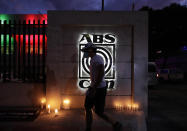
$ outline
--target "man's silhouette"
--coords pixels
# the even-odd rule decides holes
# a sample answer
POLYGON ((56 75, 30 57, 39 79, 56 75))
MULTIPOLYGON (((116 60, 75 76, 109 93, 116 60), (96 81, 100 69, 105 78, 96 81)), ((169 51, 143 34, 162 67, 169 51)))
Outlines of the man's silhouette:
POLYGON ((85 103, 86 117, 86 131, 91 131, 92 121, 93 121, 92 114, 92 108, 95 107, 95 110, 94 110, 97 115, 113 126, 114 131, 119 131, 122 129, 122 125, 118 122, 113 120, 110 118, 104 113, 105 99, 107 91, 106 83, 104 77, 105 72, 104 69, 104 62, 101 56, 100 56, 96 54, 97 50, 96 46, 92 43, 87 43, 83 49, 80 50, 84 52, 84 56, 82 56, 86 58, 90 57, 91 58, 90 65, 90 74, 91 84, 89 88, 86 93, 85 103))

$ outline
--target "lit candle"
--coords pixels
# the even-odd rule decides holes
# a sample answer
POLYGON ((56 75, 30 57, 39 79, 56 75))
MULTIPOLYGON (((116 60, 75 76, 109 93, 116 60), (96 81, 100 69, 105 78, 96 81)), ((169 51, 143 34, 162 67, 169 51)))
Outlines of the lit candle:
POLYGON ((122 109, 122 105, 120 105, 120 112, 122 109))
POLYGON ((55 116, 59 115, 58 114, 58 109, 55 109, 55 116))
POLYGON ((117 110, 119 110, 119 103, 117 106, 117 110))
POLYGON ((131 104, 128 104, 127 109, 130 110, 131 110, 131 104))
POLYGON ((45 98, 41 98, 41 108, 42 110, 46 101, 46 99, 45 98))
POLYGON ((133 111, 137 111, 139 109, 139 105, 138 104, 134 104, 130 105, 129 103, 128 108, 129 109, 133 111))
POLYGON ((48 113, 50 113, 50 104, 48 104, 48 113))
POLYGON ((139 105, 137 104, 135 104, 136 108, 136 110, 139 110, 139 105))
POLYGON ((119 110, 120 109, 120 105, 118 104, 116 104, 116 110, 119 110))
POLYGON ((123 105, 121 105, 121 110, 123 110, 123 105))
POLYGON ((134 103, 133 107, 133 111, 136 111, 136 105, 134 103))
POLYGON ((63 102, 63 105, 64 109, 69 109, 70 107, 70 100, 69 99, 65 99, 63 102))

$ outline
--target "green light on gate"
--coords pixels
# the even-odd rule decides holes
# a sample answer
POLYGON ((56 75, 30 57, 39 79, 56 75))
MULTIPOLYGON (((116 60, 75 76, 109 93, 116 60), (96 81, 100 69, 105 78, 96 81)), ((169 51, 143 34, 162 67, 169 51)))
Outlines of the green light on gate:
MULTIPOLYGON (((14 49, 13 44, 14 40, 12 36, 11 39, 11 52, 9 52, 9 37, 11 36, 7 35, 6 36, 6 44, 5 42, 6 46, 6 53, 7 55, 12 54, 13 54, 14 49)), ((4 54, 4 35, 1 35, 1 54, 4 54)))
POLYGON ((7 20, 7 24, 9 24, 10 16, 5 14, 0 14, 1 25, 2 24, 4 24, 4 21, 7 20))

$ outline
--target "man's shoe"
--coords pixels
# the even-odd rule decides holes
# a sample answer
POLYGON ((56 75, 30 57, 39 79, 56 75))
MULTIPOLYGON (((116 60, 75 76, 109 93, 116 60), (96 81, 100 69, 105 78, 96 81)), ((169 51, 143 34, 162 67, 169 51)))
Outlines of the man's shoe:
POLYGON ((122 124, 120 122, 116 122, 113 126, 113 130, 116 131, 122 131, 122 124))

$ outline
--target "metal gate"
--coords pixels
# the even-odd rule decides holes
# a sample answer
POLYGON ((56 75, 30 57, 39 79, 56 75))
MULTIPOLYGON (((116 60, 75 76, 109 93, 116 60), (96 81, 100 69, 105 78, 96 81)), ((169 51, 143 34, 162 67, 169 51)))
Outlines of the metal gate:
POLYGON ((38 21, 32 20, 34 21, 18 20, 20 21, 12 20, 7 21, 5 20, 0 20, 0 74, 0 81, 7 82, 15 81, 28 82, 45 82, 46 78, 46 66, 47 42, 47 38, 46 31, 47 25, 43 19, 43 21, 39 20, 38 21))

